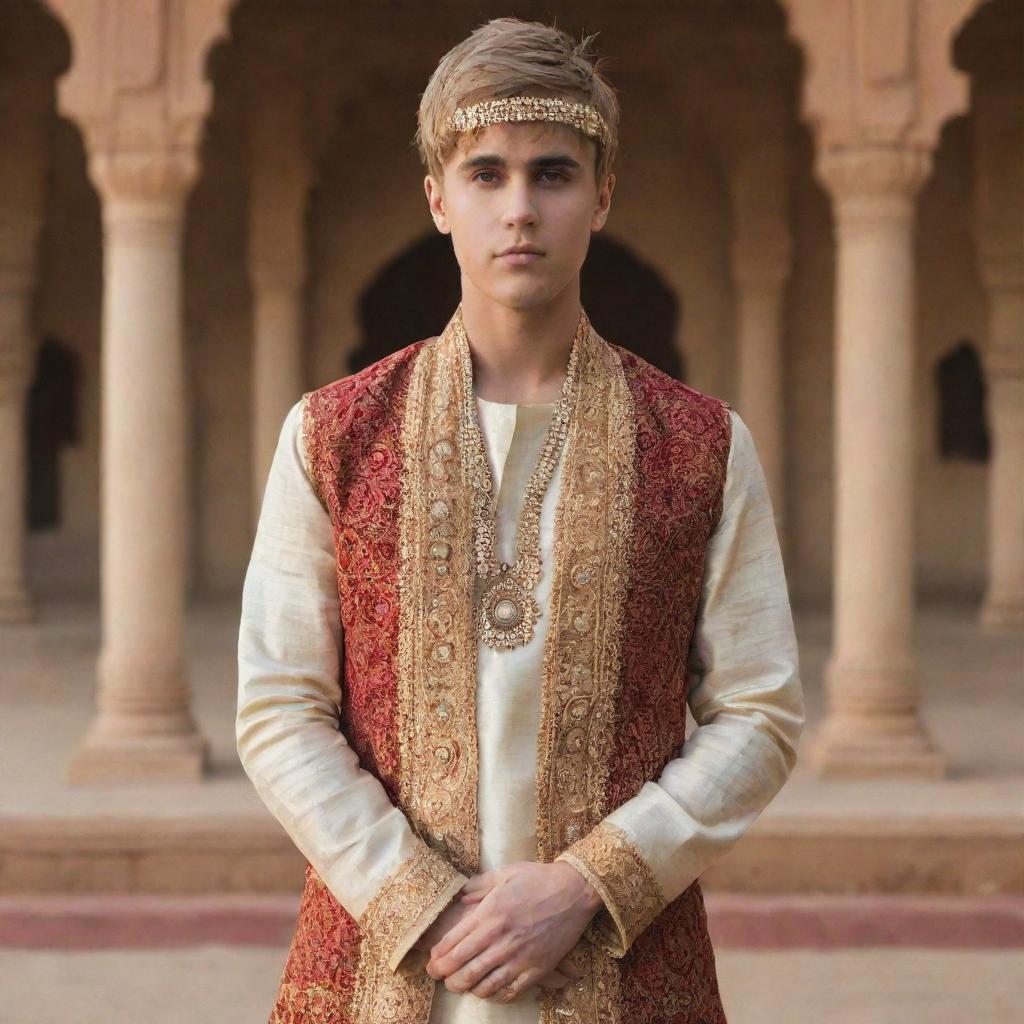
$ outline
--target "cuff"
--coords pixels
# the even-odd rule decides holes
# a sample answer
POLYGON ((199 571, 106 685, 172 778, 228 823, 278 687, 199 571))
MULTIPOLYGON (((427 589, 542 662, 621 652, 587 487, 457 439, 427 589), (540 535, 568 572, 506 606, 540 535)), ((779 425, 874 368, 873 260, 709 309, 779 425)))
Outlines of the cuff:
POLYGON ((584 837, 570 846, 555 858, 571 864, 596 888, 604 903, 582 934, 613 957, 622 958, 639 935, 668 904, 661 885, 638 847, 624 830, 604 820, 584 837))
MULTIPOLYGON (((444 857, 424 843, 411 858, 407 859, 384 883, 370 901, 358 922, 365 938, 375 946, 382 960, 394 974, 413 945, 469 879, 452 867, 444 857)), ((414 956, 403 968, 401 973, 406 974, 417 969, 414 956)))

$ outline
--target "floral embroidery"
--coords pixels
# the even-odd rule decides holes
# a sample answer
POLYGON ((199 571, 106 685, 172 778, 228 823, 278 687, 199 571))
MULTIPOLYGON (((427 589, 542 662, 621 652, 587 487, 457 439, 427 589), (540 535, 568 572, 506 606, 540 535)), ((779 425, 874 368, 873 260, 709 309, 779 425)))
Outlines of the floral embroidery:
POLYGON ((350 1009, 360 964, 361 936, 355 921, 334 898, 312 866, 307 864, 303 891, 299 909, 298 922, 287 958, 269 1024, 351 1024, 350 1009))
POLYGON ((424 845, 376 893, 359 919, 364 938, 364 955, 353 1001, 353 1020, 363 1022, 392 1022, 402 1024, 406 1021, 426 1020, 430 1010, 434 981, 423 968, 407 973, 393 973, 411 944, 410 932, 415 939, 417 925, 422 919, 446 905, 465 881, 442 857, 424 845))
POLYGON ((344 644, 341 728, 363 766, 379 778, 394 803, 399 804, 400 773, 396 695, 398 686, 399 592, 398 512, 401 498, 402 418, 410 368, 423 342, 417 342, 346 378, 309 393, 305 404, 313 423, 305 443, 311 474, 331 518, 338 564, 338 581, 344 644))
POLYGON ((466 881, 447 861, 428 847, 422 846, 377 891, 358 920, 367 943, 372 943, 375 954, 393 970, 413 943, 402 941, 422 918, 437 908, 440 901, 443 907, 466 881))
POLYGON ((315 426, 316 422, 310 400, 312 392, 307 392, 302 395, 301 402, 301 435, 304 458, 303 467, 309 480, 313 490, 322 506, 327 510, 327 506, 322 492, 319 475, 314 471, 313 467, 319 464, 316 455, 315 447, 319 442, 319 436, 316 431, 315 426))
POLYGON ((444 850, 460 872, 475 873, 479 863, 479 836, 477 804, 478 766, 475 711, 477 655, 472 609, 474 579, 470 495, 459 452, 458 423, 461 378, 450 324, 438 339, 421 350, 412 373, 403 426, 404 450, 402 501, 399 522, 401 623, 398 641, 401 801, 418 833, 433 847, 444 850))
POLYGON ((620 722, 608 780, 608 812, 635 796, 646 780, 656 779, 684 742, 686 721, 687 657, 700 601, 707 544, 720 517, 731 436, 728 403, 701 393, 666 375, 630 351, 613 345, 620 356, 636 409, 636 461, 637 467, 636 522, 630 555, 631 569, 623 633, 623 669, 617 707, 620 722))
MULTIPOLYGON (((637 486, 630 583, 626 601, 615 749, 611 753, 607 795, 609 812, 634 796, 648 779, 657 779, 667 762, 678 753, 685 736, 685 702, 688 690, 687 657, 699 606, 707 544, 720 518, 731 434, 728 404, 676 381, 627 349, 612 345, 620 357, 636 410, 637 486)), ((671 1020, 677 1024, 726 1024, 699 880, 670 903, 637 937, 623 959, 610 961, 621 967, 619 1012, 622 1020, 671 1020)))
MULTIPOLYGON (((538 859, 549 860, 589 837, 605 815, 633 796, 679 750, 685 729, 686 657, 697 613, 707 542, 719 518, 730 439, 728 405, 668 377, 635 355, 602 339, 590 353, 586 413, 567 442, 558 514, 543 698, 547 703, 538 756, 538 859)), ((477 853, 475 721, 455 697, 475 697, 475 650, 464 649, 471 606, 468 552, 452 539, 466 536, 467 513, 450 444, 443 363, 430 339, 406 347, 359 372, 304 396, 303 437, 311 482, 333 521, 345 642, 341 726, 364 767, 378 778, 440 860, 475 871, 477 853), (409 436, 416 416, 426 428, 420 437, 409 436), (455 582, 447 591, 434 585, 447 573, 455 582)), ((637 932, 641 916, 622 918, 636 935, 619 958, 584 937, 580 945, 590 965, 579 983, 544 994, 542 1024, 617 1024, 630 1020, 670 1020, 675 1024, 725 1024, 700 887, 697 881, 637 932)), ((435 982, 423 971, 393 972, 380 952, 389 940, 368 938, 309 867, 297 926, 271 1021, 275 1024, 354 1024, 358 1021, 427 1024, 435 982)), ((622 890, 624 876, 607 871, 609 899, 622 890)), ((641 870, 627 857, 625 876, 641 870)))
POLYGON ((590 833, 561 853, 557 859, 566 861, 579 870, 598 891, 605 904, 588 926, 588 938, 613 956, 622 958, 635 939, 654 919, 667 903, 660 884, 638 848, 625 831, 607 822, 601 822, 590 833))
POLYGON ((614 745, 614 707, 619 680, 622 612, 628 575, 627 552, 633 525, 634 466, 632 460, 635 417, 619 359, 600 336, 593 335, 581 353, 576 414, 568 440, 556 518, 550 606, 550 624, 545 644, 541 719, 537 773, 537 861, 547 862, 566 846, 586 834, 606 815, 605 794, 609 758, 614 745))

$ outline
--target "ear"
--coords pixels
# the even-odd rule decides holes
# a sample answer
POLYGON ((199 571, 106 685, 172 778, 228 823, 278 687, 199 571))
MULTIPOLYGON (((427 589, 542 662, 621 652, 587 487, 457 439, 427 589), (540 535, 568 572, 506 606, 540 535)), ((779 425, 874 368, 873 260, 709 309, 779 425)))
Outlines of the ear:
POLYGON ((617 177, 613 174, 607 174, 598 191, 598 201, 594 209, 591 228, 593 232, 601 229, 605 223, 610 211, 611 197, 617 177))
POLYGON ((444 197, 440 186, 431 175, 427 175, 424 180, 424 187, 431 215, 439 231, 443 234, 450 234, 450 229, 444 209, 444 197))

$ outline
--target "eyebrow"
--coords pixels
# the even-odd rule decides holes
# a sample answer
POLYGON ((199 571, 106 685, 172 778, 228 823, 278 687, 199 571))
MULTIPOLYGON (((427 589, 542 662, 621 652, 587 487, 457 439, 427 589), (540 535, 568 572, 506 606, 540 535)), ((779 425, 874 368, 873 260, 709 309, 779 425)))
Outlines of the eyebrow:
MULTIPOLYGON (((581 166, 579 162, 567 154, 555 154, 531 159, 528 163, 529 169, 540 169, 554 167, 580 168, 581 166)), ((503 168, 507 166, 504 158, 497 154, 483 154, 466 159, 458 166, 457 171, 461 172, 484 166, 497 166, 503 168)))

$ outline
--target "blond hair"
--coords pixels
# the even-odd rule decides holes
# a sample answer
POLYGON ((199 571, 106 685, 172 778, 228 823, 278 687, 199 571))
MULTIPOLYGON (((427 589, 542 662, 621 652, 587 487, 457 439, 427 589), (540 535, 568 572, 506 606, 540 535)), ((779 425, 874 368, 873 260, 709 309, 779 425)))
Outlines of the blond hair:
POLYGON ((516 95, 545 96, 592 104, 604 118, 610 131, 607 145, 596 139, 595 177, 599 184, 610 171, 618 146, 619 103, 614 89, 601 73, 607 58, 592 59, 591 45, 597 33, 586 36, 578 43, 563 30, 537 22, 527 22, 513 17, 495 18, 480 26, 442 57, 421 96, 413 142, 428 173, 440 182, 443 165, 463 135, 475 138, 483 128, 457 134, 448 130, 445 121, 458 106, 516 95))

